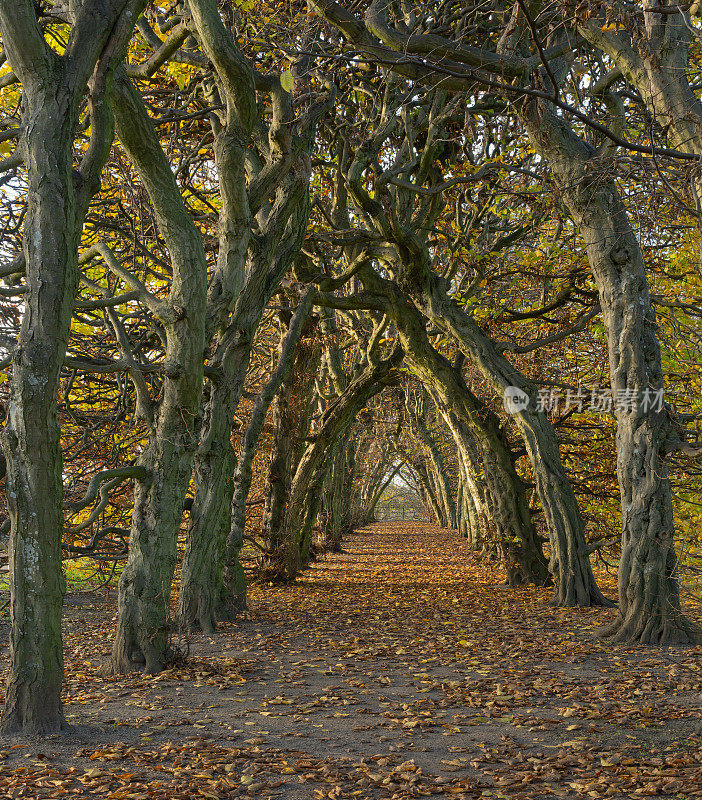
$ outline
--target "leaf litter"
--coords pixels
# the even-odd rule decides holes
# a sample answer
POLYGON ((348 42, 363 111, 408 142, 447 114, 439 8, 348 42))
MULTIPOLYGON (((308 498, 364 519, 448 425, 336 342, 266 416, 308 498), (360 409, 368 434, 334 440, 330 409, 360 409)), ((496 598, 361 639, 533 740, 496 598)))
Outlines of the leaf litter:
POLYGON ((66 607, 66 714, 72 729, 63 736, 0 741, 0 793, 7 798, 89 797, 138 800, 149 798, 291 798, 471 798, 702 798, 701 648, 658 649, 607 644, 593 634, 614 613, 604 609, 552 609, 549 589, 508 589, 497 566, 471 553, 456 534, 427 524, 375 524, 348 536, 343 553, 325 555, 292 586, 253 586, 249 612, 213 635, 191 635, 188 656, 157 676, 104 677, 100 667, 110 648, 114 597, 82 595, 66 607))

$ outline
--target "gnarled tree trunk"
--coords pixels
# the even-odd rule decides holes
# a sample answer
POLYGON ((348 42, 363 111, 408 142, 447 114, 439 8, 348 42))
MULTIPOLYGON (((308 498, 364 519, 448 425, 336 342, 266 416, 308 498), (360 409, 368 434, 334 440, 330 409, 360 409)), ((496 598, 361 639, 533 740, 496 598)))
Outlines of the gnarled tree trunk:
POLYGON ((77 287, 77 239, 71 153, 74 120, 64 112, 69 100, 61 90, 56 98, 44 93, 27 93, 27 117, 32 126, 32 137, 26 141, 29 187, 29 202, 25 224, 25 251, 27 266, 26 310, 13 360, 10 402, 4 436, 7 465, 7 497, 12 527, 9 547, 12 626, 10 640, 12 664, 2 727, 4 732, 23 730, 36 735, 64 728, 60 696, 63 674, 61 619, 64 584, 61 563, 61 536, 63 528, 62 466, 56 405, 59 373, 64 358, 73 301, 77 287))
POLYGON ((663 401, 663 374, 654 313, 650 299, 644 258, 613 179, 603 178, 589 166, 596 153, 543 104, 527 103, 522 112, 533 142, 546 156, 586 247, 588 259, 597 284, 607 335, 611 384, 617 427, 617 471, 622 503, 622 555, 619 567, 619 612, 614 622, 602 631, 616 640, 658 644, 701 640, 702 632, 681 613, 676 565, 673 510, 666 454, 675 433, 663 401))
POLYGON ((348 528, 351 485, 353 481, 353 471, 349 469, 350 465, 349 454, 351 449, 350 436, 350 431, 347 431, 338 444, 334 453, 332 463, 327 475, 323 490, 319 518, 319 532, 316 537, 313 545, 315 552, 340 552, 342 537, 348 528))
POLYGON ((142 101, 125 76, 115 83, 115 118, 119 137, 140 175, 149 195, 160 231, 169 249, 173 271, 169 296, 160 313, 166 336, 166 347, 162 396, 149 433, 149 440, 139 463, 147 469, 148 477, 136 483, 127 562, 119 582, 117 629, 112 653, 111 668, 115 672, 143 669, 149 673, 159 673, 166 663, 169 639, 171 583, 175 567, 177 538, 183 514, 184 499, 191 474, 196 442, 195 425, 202 388, 206 291, 206 262, 201 238, 183 202, 176 182, 142 101))
POLYGON ((99 186, 99 177, 113 137, 108 115, 103 114, 112 73, 126 46, 139 4, 109 3, 89 27, 85 22, 94 12, 89 2, 76 13, 68 47, 60 58, 45 41, 32 3, 19 1, 0 4, 0 30, 6 55, 23 88, 23 135, 20 147, 27 170, 27 208, 24 224, 24 252, 26 267, 25 311, 13 360, 10 400, 3 440, 7 464, 7 497, 11 521, 9 553, 11 606, 10 670, 1 728, 3 733, 45 734, 65 728, 60 696, 63 674, 61 616, 64 588, 61 560, 63 521, 62 463, 56 403, 60 370, 65 356, 73 303, 78 285, 78 246, 88 202, 99 186), (80 100, 90 82, 91 147, 75 173, 73 167, 73 149, 80 100))
POLYGON ((259 562, 259 576, 265 580, 288 580, 290 547, 287 537, 286 513, 295 465, 302 456, 304 449, 302 442, 308 433, 314 395, 314 382, 322 352, 316 342, 308 342, 298 346, 293 365, 282 384, 272 406, 273 437, 270 463, 265 493, 265 502, 261 536, 265 551, 259 562))
POLYGON ((312 291, 308 290, 299 303, 282 343, 277 368, 255 402, 248 428, 243 436, 240 453, 233 481, 234 485, 231 506, 230 528, 227 535, 223 560, 222 593, 218 614, 229 611, 227 618, 246 607, 246 580, 238 556, 243 543, 246 518, 246 504, 252 480, 252 467, 256 446, 270 405, 292 367, 297 346, 312 304, 312 291))

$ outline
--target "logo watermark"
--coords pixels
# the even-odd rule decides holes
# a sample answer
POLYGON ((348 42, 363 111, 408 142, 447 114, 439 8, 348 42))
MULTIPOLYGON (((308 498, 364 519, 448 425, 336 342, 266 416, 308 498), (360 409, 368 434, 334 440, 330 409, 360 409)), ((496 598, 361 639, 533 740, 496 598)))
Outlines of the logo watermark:
MULTIPOLYGON (((544 388, 539 390, 535 405, 536 410, 547 413, 587 412, 598 413, 610 413, 614 411, 633 411, 639 409, 644 412, 652 411, 661 412, 664 406, 664 389, 646 388, 642 390, 630 389, 619 390, 613 394, 610 389, 591 388, 579 386, 575 389, 544 388)), ((509 386, 503 392, 503 403, 506 413, 517 414, 527 409, 530 403, 529 395, 519 387, 509 386)))
POLYGON ((505 389, 503 397, 504 409, 510 414, 516 414, 526 409, 529 403, 529 397, 527 393, 517 387, 511 386, 505 389))

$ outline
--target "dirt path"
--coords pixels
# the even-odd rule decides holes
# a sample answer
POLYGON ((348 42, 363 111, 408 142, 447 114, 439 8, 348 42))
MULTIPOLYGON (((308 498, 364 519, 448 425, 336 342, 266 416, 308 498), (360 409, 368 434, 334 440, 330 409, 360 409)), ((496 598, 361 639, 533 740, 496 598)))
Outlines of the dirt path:
POLYGON ((187 662, 154 678, 104 679, 98 670, 109 649, 113 610, 103 599, 81 595, 67 602, 67 714, 74 727, 69 734, 35 743, 1 741, 0 794, 10 797, 213 798, 401 798, 435 796, 455 798, 634 797, 702 797, 702 728, 699 711, 702 683, 702 648, 665 650, 612 647, 597 640, 592 633, 613 612, 550 608, 548 590, 511 590, 501 585, 495 566, 478 564, 455 534, 423 524, 373 525, 347 538, 344 553, 326 556, 292 587, 254 587, 250 613, 214 636, 192 636, 187 662))

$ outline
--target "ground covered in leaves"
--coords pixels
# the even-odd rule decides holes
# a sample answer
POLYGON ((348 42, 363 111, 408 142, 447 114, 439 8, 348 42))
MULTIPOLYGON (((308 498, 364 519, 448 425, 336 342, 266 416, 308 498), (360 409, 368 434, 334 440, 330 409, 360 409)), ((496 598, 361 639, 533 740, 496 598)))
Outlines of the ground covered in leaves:
POLYGON ((702 648, 656 650, 608 645, 592 635, 613 611, 550 608, 548 590, 506 589, 495 566, 479 562, 455 534, 427 524, 373 525, 348 537, 343 552, 319 560, 295 586, 252 588, 250 613, 213 636, 192 635, 187 659, 156 677, 104 678, 99 669, 110 648, 114 597, 70 595, 66 610, 66 711, 72 731, 39 741, 0 739, 0 797, 61 797, 159 799, 291 798, 467 798, 628 797, 702 798, 702 648))

